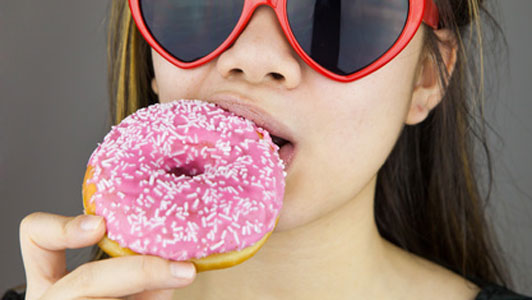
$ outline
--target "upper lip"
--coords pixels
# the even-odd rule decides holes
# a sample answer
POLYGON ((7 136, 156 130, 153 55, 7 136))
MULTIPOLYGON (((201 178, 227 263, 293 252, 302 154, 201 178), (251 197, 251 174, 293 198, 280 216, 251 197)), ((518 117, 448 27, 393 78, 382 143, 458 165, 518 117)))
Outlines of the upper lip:
POLYGON ((280 121, 274 119, 271 115, 261 108, 252 104, 257 101, 238 94, 232 93, 218 93, 207 98, 206 101, 214 103, 224 109, 253 122, 258 126, 268 131, 270 135, 276 136, 284 139, 294 144, 294 139, 292 134, 288 127, 280 121))

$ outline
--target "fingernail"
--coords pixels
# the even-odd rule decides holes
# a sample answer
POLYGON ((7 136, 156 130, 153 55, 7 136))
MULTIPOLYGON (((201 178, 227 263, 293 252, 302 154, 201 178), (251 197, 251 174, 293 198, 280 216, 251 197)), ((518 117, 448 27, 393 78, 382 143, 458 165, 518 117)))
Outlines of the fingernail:
POLYGON ((175 277, 183 279, 189 279, 193 277, 195 272, 195 268, 193 264, 189 263, 182 263, 176 262, 170 264, 170 268, 171 274, 175 277))
POLYGON ((80 224, 81 229, 85 231, 91 231, 97 228, 102 221, 102 218, 99 216, 89 215, 85 215, 87 216, 84 216, 82 221, 80 224))

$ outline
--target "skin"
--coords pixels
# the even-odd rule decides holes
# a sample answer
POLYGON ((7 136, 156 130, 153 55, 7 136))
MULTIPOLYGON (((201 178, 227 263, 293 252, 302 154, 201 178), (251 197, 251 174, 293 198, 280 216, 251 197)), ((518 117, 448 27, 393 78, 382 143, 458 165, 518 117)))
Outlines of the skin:
MULTIPOLYGON (((344 83, 333 81, 316 72, 303 62, 289 45, 271 8, 263 6, 257 9, 250 22, 233 46, 211 62, 194 69, 179 69, 152 51, 155 76, 151 85, 162 103, 178 99, 207 99, 216 93, 229 92, 239 95, 283 122, 292 130, 299 151, 287 175, 285 198, 277 228, 257 254, 245 262, 232 268, 202 273, 179 279, 171 275, 169 262, 153 256, 124 257, 88 263, 68 274, 65 268, 64 249, 84 247, 94 244, 104 235, 105 227, 101 218, 93 217, 97 224, 94 229, 82 231, 79 225, 89 216, 67 217, 35 212, 21 222, 21 245, 28 283, 28 299, 75 299, 79 297, 145 299, 436 299, 474 299, 479 290, 474 284, 438 265, 398 248, 379 235, 373 215, 376 175, 390 153, 403 127, 418 125, 441 100, 442 92, 434 62, 422 54, 424 27, 420 29, 406 48, 394 59, 376 72, 354 82, 344 83)), ((439 29, 436 33, 443 42, 440 47, 448 71, 452 73, 456 59, 456 47, 451 33, 439 29)), ((180 271, 192 266, 188 263, 175 263, 180 271)))

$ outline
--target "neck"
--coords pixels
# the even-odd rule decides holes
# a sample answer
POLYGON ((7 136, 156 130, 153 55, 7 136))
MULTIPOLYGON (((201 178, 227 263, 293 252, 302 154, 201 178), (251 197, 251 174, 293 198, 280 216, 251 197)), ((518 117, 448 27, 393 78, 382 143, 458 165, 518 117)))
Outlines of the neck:
POLYGON ((265 244, 253 257, 241 264, 231 268, 207 272, 198 274, 196 280, 190 287, 193 294, 199 299, 220 299, 221 294, 230 299, 261 299, 256 296, 261 295, 267 299, 314 299, 345 298, 347 294, 351 299, 354 295, 367 296, 373 295, 377 289, 382 290, 383 283, 390 279, 386 270, 392 252, 388 243, 379 235, 374 219, 373 208, 376 179, 374 178, 357 196, 342 207, 310 223, 291 230, 273 233, 265 244))

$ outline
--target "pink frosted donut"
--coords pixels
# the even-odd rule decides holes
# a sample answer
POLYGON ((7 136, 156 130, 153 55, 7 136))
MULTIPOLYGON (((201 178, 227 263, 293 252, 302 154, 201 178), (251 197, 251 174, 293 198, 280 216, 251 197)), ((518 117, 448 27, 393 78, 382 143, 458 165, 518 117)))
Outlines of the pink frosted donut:
MULTIPOLYGON (((196 100, 181 100, 163 104, 156 104, 140 109, 112 128, 90 157, 83 187, 85 212, 103 216, 106 220, 107 232, 106 237, 131 253, 156 255, 168 259, 180 261, 195 261, 222 253, 237 252, 264 241, 273 230, 279 215, 283 200, 286 174, 283 163, 278 154, 279 147, 273 143, 269 133, 252 122, 208 102, 196 100)), ((223 263, 205 269, 231 266, 223 263)), ((238 263, 252 256, 258 248, 253 252, 238 263)), ((110 250, 112 256, 121 255, 110 250)))

